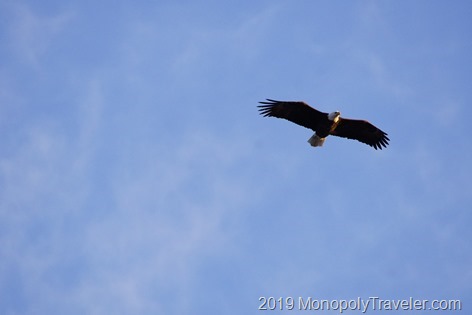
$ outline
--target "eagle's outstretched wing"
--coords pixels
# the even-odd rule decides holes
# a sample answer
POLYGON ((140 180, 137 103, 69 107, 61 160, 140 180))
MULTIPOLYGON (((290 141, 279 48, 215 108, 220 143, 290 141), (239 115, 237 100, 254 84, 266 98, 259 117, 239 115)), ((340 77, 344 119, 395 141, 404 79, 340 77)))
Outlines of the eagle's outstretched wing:
POLYGON ((387 136, 387 134, 367 121, 365 120, 359 120, 340 118, 340 119, 335 129, 330 133, 333 135, 346 138, 353 139, 360 141, 373 147, 377 150, 387 146, 390 140, 387 136))
POLYGON ((300 101, 278 101, 267 98, 267 102, 260 102, 259 108, 260 114, 266 117, 268 116, 273 117, 282 118, 297 124, 316 131, 320 123, 328 119, 327 114, 319 111, 300 101))

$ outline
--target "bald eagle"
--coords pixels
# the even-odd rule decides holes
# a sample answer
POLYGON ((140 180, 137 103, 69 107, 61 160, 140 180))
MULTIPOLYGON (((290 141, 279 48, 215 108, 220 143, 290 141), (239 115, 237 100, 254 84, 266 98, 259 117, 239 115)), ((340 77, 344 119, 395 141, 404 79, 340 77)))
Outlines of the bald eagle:
POLYGON ((387 146, 390 140, 387 136, 387 134, 367 121, 341 118, 339 110, 328 114, 328 113, 321 112, 300 101, 279 101, 269 99, 260 103, 259 108, 260 114, 266 117, 273 117, 282 118, 307 128, 311 129, 316 132, 308 141, 312 147, 322 146, 327 136, 332 135, 360 141, 372 147, 377 150, 387 146))

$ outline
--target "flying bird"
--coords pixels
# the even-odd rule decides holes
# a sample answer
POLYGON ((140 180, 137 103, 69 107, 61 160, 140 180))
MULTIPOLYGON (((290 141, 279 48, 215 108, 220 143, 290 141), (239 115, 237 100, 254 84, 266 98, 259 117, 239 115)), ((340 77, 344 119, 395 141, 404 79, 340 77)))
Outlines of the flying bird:
POLYGON ((365 120, 359 120, 343 118, 340 117, 340 112, 336 111, 328 114, 317 110, 302 101, 279 101, 269 99, 260 103, 259 108, 260 114, 266 117, 273 117, 282 118, 315 131, 313 135, 308 141, 312 147, 322 146, 327 136, 332 135, 345 138, 357 140, 370 146, 377 150, 387 146, 390 140, 386 133, 365 120))

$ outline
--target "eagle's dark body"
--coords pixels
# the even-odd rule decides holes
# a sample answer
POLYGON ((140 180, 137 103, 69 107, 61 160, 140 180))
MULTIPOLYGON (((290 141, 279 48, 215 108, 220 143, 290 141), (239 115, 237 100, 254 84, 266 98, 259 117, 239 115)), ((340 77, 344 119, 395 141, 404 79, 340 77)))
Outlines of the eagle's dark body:
POLYGON ((326 119, 323 119, 318 125, 317 130, 315 130, 317 135, 321 138, 326 138, 326 137, 334 132, 339 122, 340 121, 332 121, 328 119, 328 115, 326 115, 326 119))
POLYGON ((387 133, 384 132, 365 120, 358 120, 341 118, 339 112, 327 113, 321 112, 300 101, 278 101, 267 99, 267 101, 259 102, 263 105, 258 106, 260 113, 264 116, 269 116, 286 119, 297 124, 313 130, 316 133, 307 141, 313 146, 322 146, 327 136, 333 135, 350 139, 354 139, 369 145, 376 149, 381 149, 387 146, 390 139, 387 137, 387 133))

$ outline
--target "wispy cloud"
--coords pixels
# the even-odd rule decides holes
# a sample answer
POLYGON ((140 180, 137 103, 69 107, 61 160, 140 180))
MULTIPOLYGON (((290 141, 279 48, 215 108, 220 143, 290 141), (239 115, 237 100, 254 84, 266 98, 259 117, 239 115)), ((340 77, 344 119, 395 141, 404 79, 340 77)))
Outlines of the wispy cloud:
POLYGON ((21 58, 25 62, 33 66, 38 66, 41 56, 47 51, 55 37, 60 34, 69 21, 73 18, 72 12, 65 12, 51 16, 47 16, 36 13, 30 6, 24 3, 15 2, 7 6, 3 6, 9 13, 12 22, 9 27, 10 42, 15 54, 21 58))
MULTIPOLYGON (((12 300, 28 299, 27 311, 34 309, 48 311, 53 304, 65 311, 70 307, 100 313, 114 309, 131 313, 138 312, 169 311, 174 307, 182 312, 191 309, 190 301, 185 302, 184 296, 191 296, 196 269, 208 256, 225 255, 232 233, 230 221, 237 217, 238 208, 248 201, 248 188, 239 185, 242 178, 228 179, 243 156, 247 154, 248 147, 243 139, 227 139, 202 129, 189 131, 182 142, 176 142, 169 146, 157 139, 154 147, 137 155, 130 155, 125 152, 149 143, 145 138, 142 143, 127 144, 114 152, 116 161, 107 166, 108 173, 100 185, 93 182, 96 159, 103 158, 99 144, 103 142, 104 128, 103 95, 100 80, 92 80, 85 88, 84 96, 78 103, 76 130, 63 134, 62 126, 41 121, 29 129, 22 149, 0 161, 0 171, 4 185, 1 192, 1 210, 3 238, 1 253, 3 270, 17 274, 17 278, 3 282, 2 291, 11 290, 12 300), (165 296, 166 287, 176 292, 181 292, 183 304, 170 306, 165 296), (12 289, 13 281, 20 281, 22 288, 19 292, 12 289), (74 275, 61 271, 75 269, 74 275)), ((4 303, 3 308, 14 307, 4 303)))

